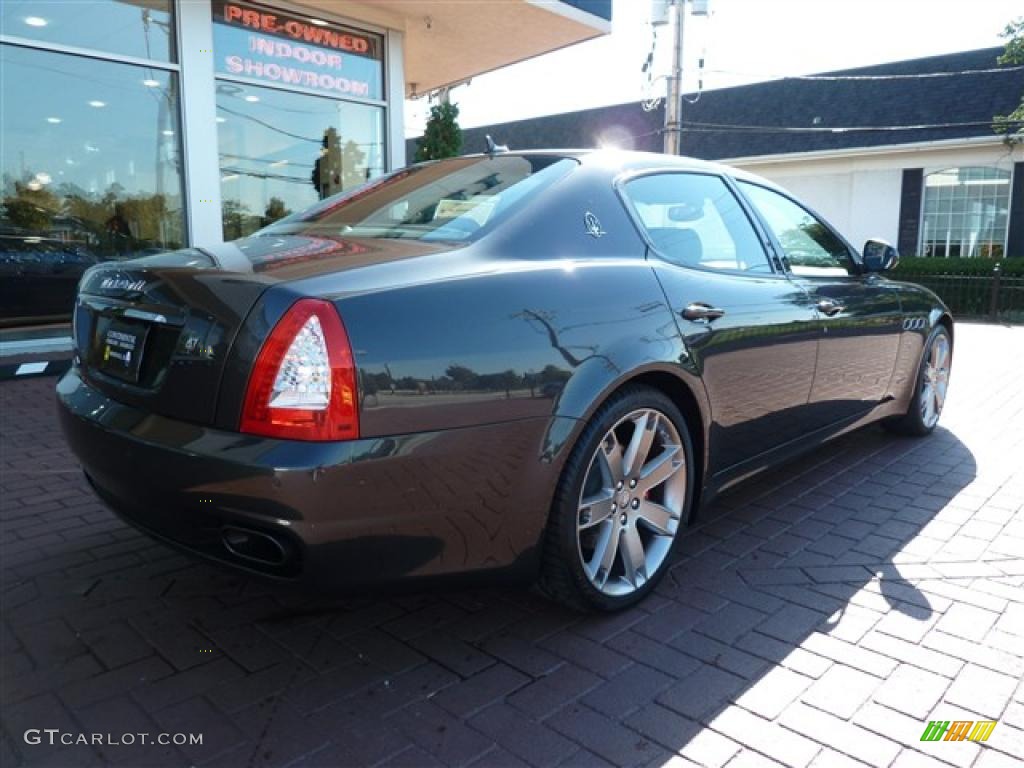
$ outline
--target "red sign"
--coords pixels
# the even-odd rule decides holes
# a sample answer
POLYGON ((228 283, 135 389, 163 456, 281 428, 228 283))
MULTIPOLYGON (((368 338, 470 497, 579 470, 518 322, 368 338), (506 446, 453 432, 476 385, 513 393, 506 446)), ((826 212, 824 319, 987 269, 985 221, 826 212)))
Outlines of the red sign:
POLYGON ((312 18, 302 18, 243 3, 214 0, 214 47, 217 72, 314 90, 328 95, 383 99, 382 40, 379 36, 360 32, 312 18))
POLYGON ((332 29, 326 26, 307 23, 297 19, 234 4, 225 3, 223 13, 224 22, 240 25, 254 30, 286 37, 320 46, 330 47, 379 59, 376 40, 350 32, 332 29))

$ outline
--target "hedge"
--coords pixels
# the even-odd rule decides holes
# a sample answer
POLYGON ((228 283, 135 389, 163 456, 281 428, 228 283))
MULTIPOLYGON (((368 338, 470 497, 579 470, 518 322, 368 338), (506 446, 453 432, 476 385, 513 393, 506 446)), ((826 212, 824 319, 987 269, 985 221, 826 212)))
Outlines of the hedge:
POLYGON ((980 258, 905 257, 901 259, 897 267, 892 272, 893 276, 906 275, 947 275, 970 276, 991 276, 994 268, 998 263, 1002 276, 1024 276, 1024 258, 1012 258, 996 260, 980 258))

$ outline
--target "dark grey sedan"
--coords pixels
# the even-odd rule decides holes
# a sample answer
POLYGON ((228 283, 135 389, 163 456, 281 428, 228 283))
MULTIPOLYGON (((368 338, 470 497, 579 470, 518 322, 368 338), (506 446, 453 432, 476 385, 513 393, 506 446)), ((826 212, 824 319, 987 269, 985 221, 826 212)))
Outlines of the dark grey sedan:
POLYGON ((75 313, 75 364, 57 386, 64 430, 97 494, 130 523, 193 553, 267 576, 328 589, 466 574, 538 581, 547 594, 574 606, 614 611, 645 596, 665 572, 682 529, 717 492, 773 464, 875 420, 907 434, 925 435, 935 428, 946 394, 953 338, 951 314, 932 292, 882 276, 899 259, 890 245, 872 240, 858 252, 822 219, 783 190, 757 177, 694 160, 636 153, 538 152, 471 156, 408 167, 283 219, 243 241, 91 267, 82 280, 75 313))

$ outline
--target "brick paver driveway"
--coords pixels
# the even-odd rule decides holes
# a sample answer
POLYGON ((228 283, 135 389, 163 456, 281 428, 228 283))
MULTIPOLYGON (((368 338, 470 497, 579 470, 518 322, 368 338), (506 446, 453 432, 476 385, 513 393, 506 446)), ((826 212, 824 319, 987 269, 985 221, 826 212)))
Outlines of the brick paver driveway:
POLYGON ((722 499, 682 543, 679 560, 657 594, 637 609, 611 618, 575 616, 523 591, 482 590, 329 601, 314 599, 193 563, 118 522, 87 490, 55 427, 51 378, 2 384, 2 646, 3 764, 255 765, 574 765, 841 766, 1020 765, 1024 739, 1024 328, 959 327, 953 381, 943 427, 928 440, 895 439, 875 428, 847 437, 722 499), (125 734, 202 733, 202 745, 73 744, 25 742, 27 729, 59 729, 66 741, 97 732, 125 742, 125 734), (1000 720, 988 742, 920 742, 927 720, 1000 720))

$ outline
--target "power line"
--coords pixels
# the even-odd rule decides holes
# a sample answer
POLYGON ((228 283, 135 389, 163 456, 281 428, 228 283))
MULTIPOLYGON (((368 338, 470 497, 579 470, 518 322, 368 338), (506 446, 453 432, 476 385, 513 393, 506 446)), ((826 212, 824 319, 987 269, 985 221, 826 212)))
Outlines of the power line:
MULTIPOLYGON (((775 76, 768 79, 783 80, 822 81, 873 81, 926 79, 1010 72, 1024 70, 1024 66, 1007 66, 990 68, 961 70, 946 72, 910 73, 901 73, 870 75, 786 75, 775 76)), ((764 73, 754 73, 712 68, 708 70, 720 74, 728 74, 764 78, 764 73)))
MULTIPOLYGON (((838 133, 855 132, 920 130, 965 127, 993 127, 993 122, 978 122, 910 125, 904 126, 871 126, 825 127, 767 126, 706 123, 682 121, 682 125, 688 132, 703 133, 769 133, 774 132, 791 133, 838 133)), ((648 132, 633 134, 627 133, 617 134, 622 137, 635 140, 663 134, 663 127, 648 132)), ((1024 121, 1009 121, 1010 130, 1024 128, 1024 121)))
POLYGON ((984 121, 899 125, 867 126, 780 126, 709 123, 693 121, 682 121, 691 130, 747 132, 779 132, 824 133, 889 132, 913 130, 944 129, 976 127, 993 127, 995 121, 984 121))
POLYGON ((217 104, 217 109, 241 118, 246 119, 261 125, 268 129, 286 136, 315 144, 321 144, 321 139, 307 137, 282 129, 256 117, 232 109, 221 104, 217 104))
POLYGON ((224 176, 235 175, 246 176, 266 180, 271 180, 308 185, 312 183, 309 177, 297 177, 281 174, 266 173, 227 166, 223 166, 220 170, 224 176))

